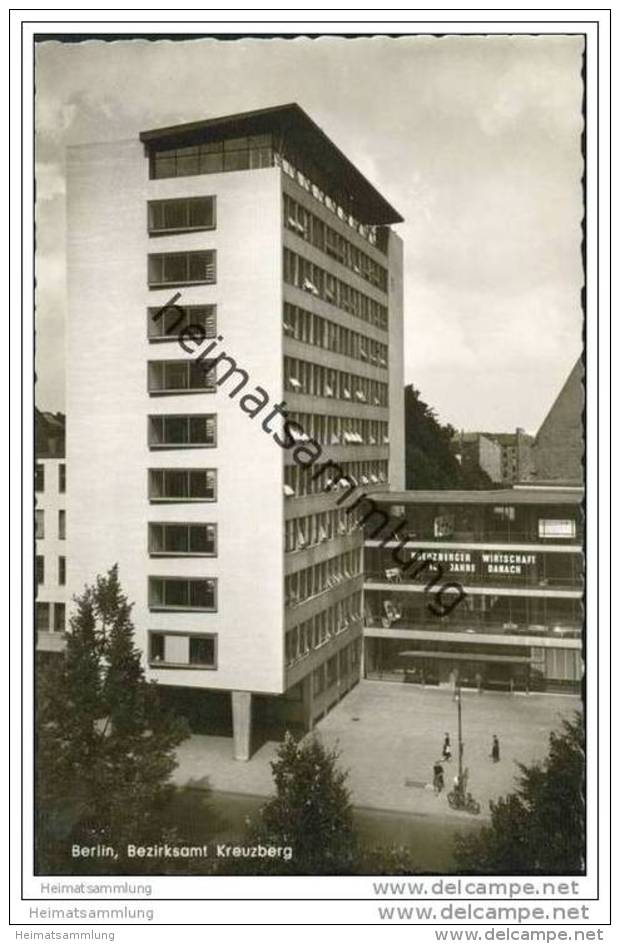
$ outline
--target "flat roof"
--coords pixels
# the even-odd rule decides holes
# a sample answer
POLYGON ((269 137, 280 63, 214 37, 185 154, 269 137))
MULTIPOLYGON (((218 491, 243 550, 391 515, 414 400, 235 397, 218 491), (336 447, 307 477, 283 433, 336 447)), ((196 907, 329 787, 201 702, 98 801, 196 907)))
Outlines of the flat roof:
POLYGON ((140 132, 140 140, 148 147, 156 150, 195 145, 224 136, 229 137, 268 133, 274 133, 318 167, 323 175, 332 178, 336 188, 347 192, 354 205, 352 212, 359 222, 371 225, 384 225, 403 222, 403 218, 296 102, 278 106, 140 132))
POLYGON ((371 493, 371 497, 375 502, 401 504, 507 504, 517 505, 568 504, 580 505, 583 499, 583 490, 556 488, 543 489, 539 486, 530 490, 520 487, 516 489, 481 490, 415 490, 371 493))

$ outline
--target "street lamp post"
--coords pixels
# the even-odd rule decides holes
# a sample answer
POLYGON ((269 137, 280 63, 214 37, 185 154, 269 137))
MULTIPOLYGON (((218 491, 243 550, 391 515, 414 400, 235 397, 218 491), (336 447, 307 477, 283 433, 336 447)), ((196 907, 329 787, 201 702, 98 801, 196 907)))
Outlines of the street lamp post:
POLYGON ((463 751, 462 728, 462 715, 461 692, 460 681, 457 680, 456 700, 457 702, 458 729, 458 779, 459 787, 462 783, 463 769, 463 751))
POLYGON ((453 789, 448 795, 448 802, 452 808, 475 814, 480 813, 480 805, 466 790, 465 776, 463 768, 463 762, 464 746, 462 734, 462 702, 460 681, 457 676, 455 694, 455 698, 457 705, 458 733, 458 776, 457 781, 453 789))

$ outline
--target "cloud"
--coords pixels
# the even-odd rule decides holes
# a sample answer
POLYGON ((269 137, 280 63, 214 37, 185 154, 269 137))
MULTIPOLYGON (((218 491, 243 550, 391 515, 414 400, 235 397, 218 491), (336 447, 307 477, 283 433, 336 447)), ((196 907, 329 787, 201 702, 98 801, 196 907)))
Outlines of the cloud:
MULTIPOLYGON (((580 288, 583 280, 580 255, 582 203, 580 142, 582 41, 577 37, 445 37, 217 41, 44 43, 37 48, 38 288, 41 346, 54 347, 61 332, 43 328, 45 318, 56 328, 64 313, 64 149, 67 144, 135 137, 140 130, 297 100, 406 219, 397 229, 405 242, 405 306, 407 378, 421 378, 424 393, 451 420, 466 423, 466 408, 477 426, 533 424, 552 383, 560 383, 567 351, 578 350, 581 338, 580 288), (514 424, 520 410, 524 421, 514 424)), ((45 361, 51 366, 49 389, 62 387, 62 360, 56 348, 45 361)))

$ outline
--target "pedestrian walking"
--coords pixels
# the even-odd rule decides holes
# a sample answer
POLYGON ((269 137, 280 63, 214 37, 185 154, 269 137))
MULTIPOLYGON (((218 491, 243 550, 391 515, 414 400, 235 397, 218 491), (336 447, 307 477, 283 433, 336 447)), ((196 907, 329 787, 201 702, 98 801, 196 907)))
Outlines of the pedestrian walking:
POLYGON ((433 770, 433 785, 436 794, 440 794, 444 788, 444 772, 441 764, 438 760, 434 765, 433 770))
POLYGON ((498 736, 494 734, 492 742, 491 757, 493 763, 498 763, 500 759, 500 745, 499 741, 498 736))
POLYGON ((444 761, 449 762, 451 759, 452 754, 449 734, 446 731, 444 738, 443 746, 442 751, 442 756, 444 761))

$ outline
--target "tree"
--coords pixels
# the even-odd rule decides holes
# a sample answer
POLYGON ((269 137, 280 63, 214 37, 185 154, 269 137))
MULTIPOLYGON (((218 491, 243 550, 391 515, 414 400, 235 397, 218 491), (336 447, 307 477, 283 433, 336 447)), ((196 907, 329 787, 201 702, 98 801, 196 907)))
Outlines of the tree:
MULTIPOLYGON (((235 870, 249 873, 311 875, 351 874, 356 846, 353 824, 353 814, 349 792, 345 784, 348 773, 337 768, 338 751, 326 749, 315 736, 300 741, 287 733, 271 765, 277 794, 260 809, 256 823, 250 823, 246 844, 292 848, 292 857, 289 862, 280 857, 239 861, 235 870)), ((230 863, 223 869, 230 872, 230 863)))
POLYGON ((405 388, 405 449, 406 489, 444 489, 473 488, 485 489, 493 487, 490 477, 477 465, 469 462, 461 465, 453 453, 452 442, 455 432, 453 426, 440 424, 435 411, 421 399, 420 391, 411 385, 405 388))
MULTIPOLYGON (((174 791, 169 778, 176 765, 175 748, 188 734, 185 723, 166 712, 160 704, 155 683, 147 682, 135 644, 131 608, 120 586, 116 566, 77 596, 64 651, 56 668, 39 671, 37 718, 37 789, 39 866, 41 871, 67 867, 67 853, 71 845, 111 845, 119 854, 112 871, 121 871, 127 844, 162 838, 161 820, 174 791)), ((83 865, 86 870, 102 871, 102 859, 72 861, 69 872, 83 865)))
POLYGON ((518 765, 521 772, 517 791, 491 804, 491 825, 482 829, 478 834, 457 837, 455 853, 457 864, 461 871, 472 873, 533 874, 583 874, 585 870, 585 734, 582 714, 577 712, 573 721, 564 720, 560 732, 551 732, 548 755, 542 764, 518 765))

